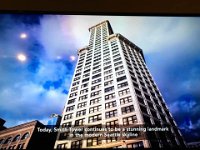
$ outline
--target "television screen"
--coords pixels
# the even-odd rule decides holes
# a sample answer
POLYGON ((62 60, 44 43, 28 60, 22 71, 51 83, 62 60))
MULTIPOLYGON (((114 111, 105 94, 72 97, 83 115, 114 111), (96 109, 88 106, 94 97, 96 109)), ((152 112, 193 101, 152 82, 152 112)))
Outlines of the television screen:
POLYGON ((196 146, 200 138, 200 93, 199 87, 200 83, 200 47, 199 43, 200 29, 200 17, 140 16, 76 15, 36 14, 1 14, 0 16, 0 124, 0 148, 32 148, 45 140, 38 141, 33 139, 47 134, 52 136, 44 138, 52 143, 50 148, 114 148, 161 147, 175 147, 196 146), (29 138, 31 142, 22 142, 29 138), (31 125, 35 127, 30 130, 31 125))

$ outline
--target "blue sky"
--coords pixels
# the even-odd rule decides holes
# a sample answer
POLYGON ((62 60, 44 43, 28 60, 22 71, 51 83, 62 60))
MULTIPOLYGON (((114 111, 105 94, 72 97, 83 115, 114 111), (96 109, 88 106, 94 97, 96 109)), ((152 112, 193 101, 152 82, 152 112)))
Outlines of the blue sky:
POLYGON ((20 14, 16 15, 0 14, 0 117, 7 121, 5 125, 8 127, 36 119, 46 124, 52 112, 61 114, 66 100, 77 59, 77 50, 87 45, 89 41, 89 33, 88 28, 104 20, 109 20, 115 33, 120 33, 137 45, 143 50, 147 65, 180 129, 188 142, 200 139, 200 58, 200 46, 199 42, 200 34, 200 18, 196 17, 153 17, 109 16, 78 16, 56 15, 26 15, 20 14), (26 61, 21 61, 16 57, 20 54, 24 54, 27 58, 26 61), (22 33, 26 34, 27 38, 19 38, 22 33))

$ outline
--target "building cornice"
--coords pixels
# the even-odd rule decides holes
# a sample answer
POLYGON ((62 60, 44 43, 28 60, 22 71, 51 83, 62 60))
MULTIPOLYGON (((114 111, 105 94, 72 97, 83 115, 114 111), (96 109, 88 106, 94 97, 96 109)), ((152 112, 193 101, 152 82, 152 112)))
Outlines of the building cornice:
POLYGON ((118 38, 123 41, 129 45, 133 46, 135 50, 139 52, 139 54, 140 52, 145 62, 144 54, 143 56, 143 50, 132 42, 126 38, 122 35, 118 33, 117 33, 110 35, 108 38, 108 40, 111 40, 113 38, 118 38))
POLYGON ((110 21, 107 20, 103 21, 89 28, 89 32, 92 28, 94 28, 106 22, 109 23, 109 22, 110 21))
POLYGON ((10 132, 18 130, 23 129, 34 126, 39 122, 36 120, 31 122, 30 122, 19 125, 5 129, 1 131, 0 130, 0 135, 4 133, 10 132))

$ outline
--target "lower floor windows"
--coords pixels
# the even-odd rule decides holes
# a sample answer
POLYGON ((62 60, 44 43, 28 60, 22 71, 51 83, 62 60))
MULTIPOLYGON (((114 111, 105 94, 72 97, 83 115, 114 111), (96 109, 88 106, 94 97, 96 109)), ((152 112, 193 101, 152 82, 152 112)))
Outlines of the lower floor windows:
POLYGON ((89 122, 88 120, 89 124, 91 122, 95 122, 101 120, 102 120, 102 118, 101 114, 100 114, 93 116, 89 117, 89 122))
POLYGON ((138 148, 144 148, 143 142, 135 142, 137 143, 133 143, 127 144, 127 148, 135 148, 133 149, 138 148))
POLYGON ((125 97, 120 99, 120 104, 126 104, 133 101, 132 100, 131 96, 130 95, 129 97, 125 97))
POLYGON ((64 116, 64 120, 71 119, 72 119, 72 117, 73 113, 69 113, 71 114, 68 114, 64 116))
POLYGON ((81 148, 82 146, 82 140, 77 140, 79 141, 74 141, 71 143, 71 147, 72 149, 75 148, 81 148))
POLYGON ((105 117, 107 118, 111 118, 117 116, 117 109, 110 111, 105 113, 105 117))
POLYGON ((124 107, 121 108, 122 114, 126 114, 134 111, 134 106, 132 105, 124 107))
POLYGON ((106 122, 106 128, 113 128, 118 126, 118 120, 113 120, 115 121, 106 122))
POLYGON ((86 109, 79 111, 77 111, 76 116, 77 117, 78 117, 82 116, 86 114, 86 109))
POLYGON ((133 124, 137 122, 137 118, 136 115, 132 115, 134 116, 131 116, 123 118, 123 125, 128 125, 133 124))
POLYGON ((116 101, 112 101, 112 102, 105 103, 105 108, 108 109, 114 107, 118 106, 117 105, 116 101))
POLYGON ((117 136, 113 137, 106 137, 106 143, 115 142, 117 141, 117 136))
POLYGON ((130 93, 130 89, 128 87, 127 89, 119 91, 118 94, 119 92, 119 96, 122 96, 130 93))
POLYGON ((80 119, 75 121, 75 126, 79 126, 84 125, 85 121, 85 118, 80 119))
POLYGON ((87 140, 87 146, 90 147, 88 146, 93 146, 98 145, 102 143, 102 142, 103 141, 98 138, 90 138, 88 139, 87 140))

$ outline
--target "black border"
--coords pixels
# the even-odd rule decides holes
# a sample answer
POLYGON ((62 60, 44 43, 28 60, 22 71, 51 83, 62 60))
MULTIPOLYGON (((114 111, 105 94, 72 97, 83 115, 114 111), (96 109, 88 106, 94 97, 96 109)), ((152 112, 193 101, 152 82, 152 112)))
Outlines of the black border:
POLYGON ((192 16, 196 15, 200 15, 200 0, 0 0, 0 13, 33 13, 56 14, 74 14, 85 15, 83 14, 92 15, 141 15, 150 16, 157 15, 161 16, 165 15, 170 16, 174 15, 183 16, 188 15, 192 16))

